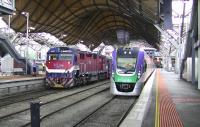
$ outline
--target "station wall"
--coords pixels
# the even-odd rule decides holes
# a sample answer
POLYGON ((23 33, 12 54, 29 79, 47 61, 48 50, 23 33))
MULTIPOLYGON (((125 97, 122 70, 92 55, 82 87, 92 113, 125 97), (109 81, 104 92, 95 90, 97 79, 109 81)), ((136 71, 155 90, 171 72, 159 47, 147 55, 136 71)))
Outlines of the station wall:
MULTIPOLYGON (((183 74, 183 78, 187 80, 188 81, 192 81, 192 58, 190 57, 188 57, 185 63, 185 66, 183 74)), ((198 58, 195 58, 195 81, 198 81, 198 77, 197 79, 198 73, 198 64, 197 66, 198 62, 198 58)))

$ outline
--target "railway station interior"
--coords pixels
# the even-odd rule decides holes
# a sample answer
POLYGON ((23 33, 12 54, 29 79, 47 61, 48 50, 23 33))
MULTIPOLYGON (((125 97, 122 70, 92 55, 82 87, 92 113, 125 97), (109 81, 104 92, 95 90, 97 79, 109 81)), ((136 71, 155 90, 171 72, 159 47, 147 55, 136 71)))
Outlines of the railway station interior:
POLYGON ((0 0, 0 127, 82 127, 200 127, 200 122, 200 50, 200 0, 0 0))

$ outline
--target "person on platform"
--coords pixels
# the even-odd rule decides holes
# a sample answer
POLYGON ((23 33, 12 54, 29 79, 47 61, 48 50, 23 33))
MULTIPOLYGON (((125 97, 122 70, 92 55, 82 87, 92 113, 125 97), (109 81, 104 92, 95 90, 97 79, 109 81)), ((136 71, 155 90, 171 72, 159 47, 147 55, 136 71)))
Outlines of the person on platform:
POLYGON ((31 75, 36 76, 36 63, 34 59, 33 61, 33 66, 32 64, 33 70, 33 74, 31 75))

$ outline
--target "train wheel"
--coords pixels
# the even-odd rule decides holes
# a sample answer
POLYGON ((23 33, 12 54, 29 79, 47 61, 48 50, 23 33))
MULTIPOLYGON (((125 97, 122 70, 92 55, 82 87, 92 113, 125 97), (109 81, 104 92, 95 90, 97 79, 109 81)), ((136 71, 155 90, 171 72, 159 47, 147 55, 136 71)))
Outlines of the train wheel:
POLYGON ((45 78, 44 85, 45 89, 51 89, 50 84, 47 82, 50 80, 46 79, 45 78))
POLYGON ((86 77, 83 77, 82 80, 83 85, 86 85, 87 84, 87 80, 86 77))
POLYGON ((76 84, 75 79, 73 79, 70 86, 75 87, 76 87, 76 84))
POLYGON ((44 85, 45 89, 51 89, 51 88, 46 81, 44 85))
POLYGON ((78 86, 78 83, 77 78, 74 78, 73 80, 73 84, 74 86, 78 86))

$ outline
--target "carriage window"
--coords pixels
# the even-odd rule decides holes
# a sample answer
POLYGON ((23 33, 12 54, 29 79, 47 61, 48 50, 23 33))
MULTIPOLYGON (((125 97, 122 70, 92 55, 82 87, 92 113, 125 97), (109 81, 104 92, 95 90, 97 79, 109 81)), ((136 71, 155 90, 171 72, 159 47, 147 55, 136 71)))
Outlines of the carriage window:
POLYGON ((105 59, 103 57, 102 60, 103 64, 105 61, 105 59))
POLYGON ((93 54, 93 59, 96 59, 97 58, 97 54, 93 54))
POLYGON ((49 54, 49 56, 48 60, 57 60, 57 54, 49 54))
POLYGON ((87 57, 91 57, 93 55, 91 54, 86 54, 87 57))
POLYGON ((84 59, 84 54, 80 54, 80 59, 84 59))

